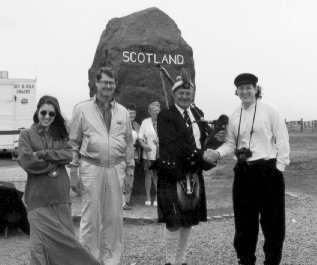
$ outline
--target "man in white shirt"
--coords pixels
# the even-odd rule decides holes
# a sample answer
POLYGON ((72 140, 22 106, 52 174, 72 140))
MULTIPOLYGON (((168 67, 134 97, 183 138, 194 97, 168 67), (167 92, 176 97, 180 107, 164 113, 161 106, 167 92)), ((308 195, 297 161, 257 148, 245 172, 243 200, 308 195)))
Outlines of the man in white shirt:
POLYGON ((235 158, 239 160, 234 168, 233 201, 235 228, 234 246, 240 264, 249 265, 254 265, 256 261, 255 254, 260 222, 265 240, 263 248, 265 255, 264 264, 275 265, 280 264, 282 257, 282 251, 285 234, 285 186, 283 174, 286 165, 289 165, 289 136, 284 120, 274 105, 261 101, 261 87, 257 85, 258 79, 254 74, 240 74, 235 78, 234 83, 237 88, 236 92, 243 104, 236 109, 229 118, 225 143, 215 151, 215 160, 235 151, 235 158))

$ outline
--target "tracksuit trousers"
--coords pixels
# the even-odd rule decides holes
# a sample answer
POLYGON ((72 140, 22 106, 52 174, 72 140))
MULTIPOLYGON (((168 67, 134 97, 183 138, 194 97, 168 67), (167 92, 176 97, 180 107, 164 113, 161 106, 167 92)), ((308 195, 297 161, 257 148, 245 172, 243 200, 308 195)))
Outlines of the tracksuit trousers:
POLYGON ((259 222, 261 225, 262 231, 265 239, 263 248, 265 256, 264 264, 269 265, 277 265, 281 263, 283 244, 285 237, 285 186, 283 173, 276 168, 276 159, 269 160, 259 160, 248 163, 237 163, 234 169, 233 198, 233 203, 235 227, 234 246, 239 260, 239 264, 250 265, 254 265, 256 261, 255 253, 259 230, 259 222))
POLYGON ((122 244, 123 222, 123 203, 122 190, 125 177, 126 163, 122 162, 114 166, 108 168, 96 166, 87 162, 82 160, 80 166, 80 175, 83 186, 82 201, 82 217, 80 225, 80 233, 79 237, 80 241, 92 254, 96 258, 104 265, 116 265, 120 264, 120 260, 122 244))

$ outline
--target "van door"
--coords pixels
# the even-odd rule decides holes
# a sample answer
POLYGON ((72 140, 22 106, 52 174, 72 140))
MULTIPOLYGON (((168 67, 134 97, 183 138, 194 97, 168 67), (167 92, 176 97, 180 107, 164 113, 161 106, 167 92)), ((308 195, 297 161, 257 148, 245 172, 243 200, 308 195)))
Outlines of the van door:
MULTIPOLYGON (((36 97, 35 88, 29 88, 27 89, 28 93, 24 94, 22 93, 18 93, 16 89, 15 90, 15 122, 14 130, 17 130, 21 128, 30 128, 33 123, 33 116, 36 109, 36 97)), ((26 87, 28 86, 32 86, 30 85, 26 85, 26 87)))
MULTIPOLYGON (((15 102, 13 92, 13 85, 4 84, 0 84, 0 131, 12 131, 14 128, 14 123, 15 107, 14 109, 15 102)), ((1 135, 0 133, 0 150, 7 149, 12 149, 14 146, 14 136, 12 135, 1 135)))

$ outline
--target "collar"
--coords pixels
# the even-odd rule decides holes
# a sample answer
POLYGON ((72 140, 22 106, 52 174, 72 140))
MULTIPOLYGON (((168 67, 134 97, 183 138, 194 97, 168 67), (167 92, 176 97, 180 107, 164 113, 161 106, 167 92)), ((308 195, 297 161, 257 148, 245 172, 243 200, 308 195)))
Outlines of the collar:
POLYGON ((43 131, 45 134, 49 134, 50 132, 50 127, 49 129, 46 133, 45 131, 46 127, 41 125, 39 122, 37 125, 36 123, 36 128, 39 134, 41 134, 43 131))
POLYGON ((241 105, 241 106, 243 110, 248 111, 250 109, 254 108, 256 103, 259 101, 255 100, 257 101, 251 105, 246 109, 243 104, 242 102, 241 105))
MULTIPOLYGON (((103 108, 103 102, 101 101, 97 98, 97 93, 93 98, 94 103, 96 103, 98 107, 99 106, 101 108, 103 108)), ((109 102, 109 106, 111 106, 111 108, 114 108, 116 102, 114 98, 112 97, 110 101, 109 102)))
MULTIPOLYGON (((185 110, 181 108, 176 104, 175 105, 176 107, 183 117, 183 115, 185 110)), ((190 112, 190 107, 189 107, 186 109, 189 114, 190 112)))

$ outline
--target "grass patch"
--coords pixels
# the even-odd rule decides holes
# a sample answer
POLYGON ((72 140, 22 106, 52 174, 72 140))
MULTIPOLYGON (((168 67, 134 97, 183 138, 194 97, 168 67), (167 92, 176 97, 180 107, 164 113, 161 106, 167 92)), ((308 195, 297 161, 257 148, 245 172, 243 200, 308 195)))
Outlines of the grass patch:
POLYGON ((290 144, 291 148, 290 159, 290 165, 286 168, 285 177, 286 187, 288 190, 307 195, 316 196, 317 194, 317 134, 301 133, 290 133, 290 144))

